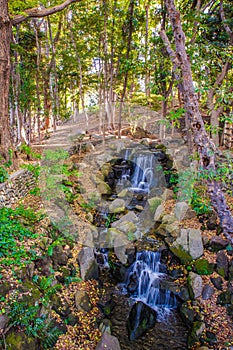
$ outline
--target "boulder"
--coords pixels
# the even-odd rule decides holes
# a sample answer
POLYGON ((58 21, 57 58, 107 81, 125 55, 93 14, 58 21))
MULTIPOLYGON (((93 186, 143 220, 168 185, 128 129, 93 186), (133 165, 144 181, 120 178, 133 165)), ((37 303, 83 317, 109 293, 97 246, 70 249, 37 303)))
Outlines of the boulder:
POLYGON ((103 319, 99 326, 99 328, 102 334, 106 333, 111 334, 111 327, 112 325, 110 320, 105 318, 106 319, 103 319))
POLYGON ((106 332, 102 335, 102 337, 100 341, 99 341, 95 350, 121 350, 120 345, 118 339, 114 336, 111 335, 106 332))
POLYGON ((157 314, 155 310, 152 309, 148 306, 142 302, 141 301, 135 303, 130 311, 129 317, 127 323, 128 332, 129 336, 129 340, 134 340, 145 334, 147 330, 148 330, 154 326, 157 318, 157 314))
POLYGON ((220 250, 224 250, 227 246, 228 245, 228 241, 224 240, 224 239, 218 236, 213 236, 215 237, 212 237, 209 244, 212 250, 216 252, 220 250))
POLYGON ((154 215, 154 220, 155 222, 163 220, 162 219, 162 218, 164 211, 164 205, 162 204, 160 204, 157 208, 154 215))
POLYGON ((229 267, 228 258, 224 251, 220 251, 217 253, 216 264, 216 269, 217 273, 225 279, 228 279, 229 273, 229 267))
POLYGON ((133 222, 127 221, 123 221, 121 222, 117 225, 115 226, 114 224, 114 228, 115 227, 120 231, 124 233, 124 234, 133 233, 137 230, 137 228, 133 222))
POLYGON ((135 224, 139 222, 139 218, 138 217, 133 211, 129 211, 128 213, 124 215, 118 220, 113 222, 111 225, 112 228, 118 228, 119 224, 121 224, 123 222, 131 222, 135 224))
POLYGON ((120 235, 116 237, 114 241, 114 251, 117 257, 121 262, 122 264, 126 264, 128 260, 127 252, 127 248, 128 242, 125 237, 122 237, 122 235, 120 235))
POLYGON ((188 336, 188 347, 189 349, 193 348, 194 345, 199 342, 200 338, 202 334, 205 330, 205 323, 200 321, 195 321, 192 326, 192 328, 188 336))
POLYGON ((97 262, 96 262, 94 254, 93 249, 89 247, 85 247, 83 248, 82 248, 78 255, 78 261, 80 269, 81 277, 83 280, 94 279, 98 279, 99 274, 97 262))
POLYGON ((190 272, 188 278, 188 282, 189 292, 192 299, 195 299, 201 296, 202 295, 203 285, 202 279, 201 276, 193 272, 190 272))
POLYGON ((12 330, 8 334, 5 339, 6 347, 6 349, 11 350, 34 350, 38 349, 38 345, 37 340, 36 338, 30 337, 23 332, 22 331, 14 330, 16 331, 12 330))
POLYGON ((196 312, 190 303, 190 302, 187 302, 187 301, 183 303, 180 308, 180 314, 183 321, 188 327, 191 327, 195 320, 196 316, 196 312))
POLYGON ((193 218, 196 217, 196 213, 190 207, 186 202, 180 202, 176 203, 174 211, 176 218, 180 221, 193 218))
POLYGON ((213 297, 214 292, 214 288, 209 285, 205 285, 203 288, 202 293, 202 299, 205 300, 211 299, 212 295, 213 297))
POLYGON ((102 195, 103 194, 111 194, 112 191, 109 185, 110 184, 108 184, 105 182, 101 180, 98 180, 97 188, 98 192, 102 195))
POLYGON ((112 202, 110 203, 109 208, 109 212, 112 213, 120 213, 125 211, 125 209, 126 205, 124 200, 119 198, 116 199, 112 202))
POLYGON ((53 248, 52 258, 54 267, 55 267, 59 266, 57 265, 64 266, 67 264, 69 257, 67 253, 68 252, 64 250, 62 245, 58 245, 53 248))
POLYGON ((217 300, 217 305, 225 306, 226 305, 230 305, 232 301, 233 304, 233 296, 229 290, 225 291, 222 292, 222 293, 218 295, 217 300))
POLYGON ((87 312, 89 312, 92 308, 91 302, 89 297, 87 293, 86 292, 82 290, 78 290, 75 294, 75 305, 78 311, 87 312))
POLYGON ((166 214, 168 215, 164 215, 162 219, 162 223, 165 224, 172 224, 176 222, 177 220, 175 216, 174 215, 170 215, 166 214))
POLYGON ((165 189, 162 195, 162 198, 164 201, 174 199, 174 194, 173 190, 169 189, 165 189))
POLYGON ((154 215, 156 210, 157 209, 159 205, 161 205, 163 201, 162 198, 158 197, 151 197, 153 198, 149 198, 148 201, 149 208, 150 212, 154 215))
POLYGON ((223 288, 223 281, 221 277, 220 276, 218 277, 211 277, 210 279, 214 286, 217 290, 222 290, 223 288))
POLYGON ((204 250, 203 248, 203 244, 202 240, 201 231, 196 229, 181 229, 180 235, 169 247, 172 252, 180 259, 182 263, 186 263, 196 259, 202 256, 204 250))

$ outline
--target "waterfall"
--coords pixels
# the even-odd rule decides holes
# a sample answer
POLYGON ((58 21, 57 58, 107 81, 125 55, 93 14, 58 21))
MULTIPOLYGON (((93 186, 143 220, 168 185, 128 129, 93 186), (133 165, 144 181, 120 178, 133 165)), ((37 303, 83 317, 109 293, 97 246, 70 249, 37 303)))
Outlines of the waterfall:
POLYGON ((153 154, 149 152, 144 152, 134 156, 133 161, 135 165, 135 168, 131 179, 132 183, 132 187, 136 189, 143 190, 148 193, 153 184, 154 177, 155 159, 153 154))
POLYGON ((160 261, 161 256, 161 252, 144 251, 137 253, 136 260, 133 264, 130 269, 127 277, 126 286, 128 291, 134 299, 139 300, 143 302, 152 308, 157 310, 157 312, 159 308, 168 309, 172 309, 177 307, 176 299, 172 292, 161 285, 161 282, 165 280, 166 276, 164 266, 160 261))

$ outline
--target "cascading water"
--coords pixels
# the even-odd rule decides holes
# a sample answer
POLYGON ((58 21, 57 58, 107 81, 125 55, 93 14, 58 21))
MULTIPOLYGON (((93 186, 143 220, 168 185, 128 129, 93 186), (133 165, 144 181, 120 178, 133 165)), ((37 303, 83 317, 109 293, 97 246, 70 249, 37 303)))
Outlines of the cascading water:
POLYGON ((164 265, 160 263, 161 252, 144 251, 137 253, 136 260, 131 267, 128 273, 126 285, 128 291, 134 299, 139 300, 143 302, 152 308, 157 310, 160 309, 162 315, 162 311, 168 311, 169 309, 173 309, 177 307, 176 297, 169 290, 162 287, 161 282, 166 278, 165 269, 164 265))
POLYGON ((148 152, 144 152, 144 153, 137 155, 133 158, 133 161, 135 165, 135 169, 131 179, 133 188, 143 190, 147 192, 151 189, 153 183, 154 175, 155 161, 154 156, 152 153, 148 152))

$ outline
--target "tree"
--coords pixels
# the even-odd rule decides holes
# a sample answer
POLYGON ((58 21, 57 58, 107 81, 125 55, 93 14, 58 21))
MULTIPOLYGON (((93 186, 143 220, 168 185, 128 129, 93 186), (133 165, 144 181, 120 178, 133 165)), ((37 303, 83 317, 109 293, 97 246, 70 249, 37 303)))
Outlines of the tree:
POLYGON ((10 49, 12 26, 18 24, 31 18, 38 18, 47 16, 55 13, 61 11, 71 4, 80 0, 67 0, 62 3, 58 5, 47 8, 38 7, 25 10, 23 14, 16 15, 10 20, 8 8, 8 0, 0 0, 0 107, 0 152, 2 157, 6 160, 9 158, 9 150, 12 146, 11 135, 10 131, 8 114, 9 100, 10 67, 10 49))
MULTIPOLYGON (((179 11, 175 8, 174 0, 165 0, 165 2, 169 17, 172 27, 176 51, 174 52, 170 45, 165 32, 163 30, 162 38, 166 38, 165 43, 169 54, 173 61, 179 68, 182 79, 182 89, 185 109, 190 122, 191 129, 193 133, 194 141, 197 148, 200 159, 200 165, 203 170, 214 173, 216 169, 215 161, 216 157, 216 148, 213 142, 209 138, 205 128, 199 108, 198 100, 194 90, 194 87, 190 62, 186 51, 185 42, 185 35, 182 28, 179 11)), ((220 219, 220 223, 226 236, 233 242, 233 237, 228 233, 233 233, 233 219, 230 211, 219 183, 214 178, 210 177, 208 180, 208 189, 212 203, 220 219)))

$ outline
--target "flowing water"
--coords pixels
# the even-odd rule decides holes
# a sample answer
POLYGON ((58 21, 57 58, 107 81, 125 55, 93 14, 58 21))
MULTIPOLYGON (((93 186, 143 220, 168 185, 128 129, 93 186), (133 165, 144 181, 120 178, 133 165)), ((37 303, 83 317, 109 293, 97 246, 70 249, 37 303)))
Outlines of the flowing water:
POLYGON ((167 313, 171 309, 177 308, 177 303, 176 298, 172 292, 164 287, 161 283, 167 276, 165 272, 165 265, 160 263, 161 254, 159 251, 155 252, 149 251, 143 251, 138 253, 137 253, 135 262, 131 267, 128 272, 126 285, 128 291, 134 299, 141 301, 157 311, 159 311, 159 315, 163 315, 167 313))

